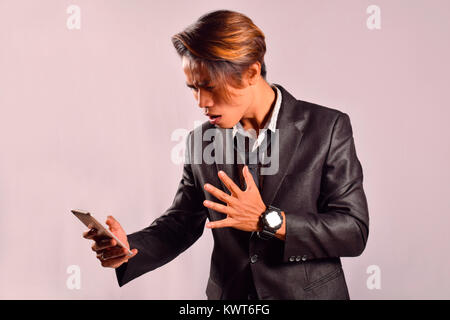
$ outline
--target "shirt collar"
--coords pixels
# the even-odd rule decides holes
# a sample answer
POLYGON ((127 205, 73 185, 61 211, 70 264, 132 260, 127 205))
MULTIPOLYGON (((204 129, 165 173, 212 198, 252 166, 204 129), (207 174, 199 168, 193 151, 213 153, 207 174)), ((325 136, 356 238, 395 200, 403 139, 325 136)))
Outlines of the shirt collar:
MULTIPOLYGON (((264 134, 265 129, 268 129, 275 133, 276 128, 276 125, 279 112, 281 106, 282 96, 281 92, 278 87, 273 84, 270 84, 272 88, 276 89, 276 102, 269 121, 268 121, 264 127, 260 132, 264 134)), ((233 138, 235 137, 236 133, 240 132, 239 133, 245 136, 249 136, 254 139, 256 139, 256 136, 253 137, 250 133, 250 132, 245 130, 240 122, 238 122, 232 129, 233 138)))

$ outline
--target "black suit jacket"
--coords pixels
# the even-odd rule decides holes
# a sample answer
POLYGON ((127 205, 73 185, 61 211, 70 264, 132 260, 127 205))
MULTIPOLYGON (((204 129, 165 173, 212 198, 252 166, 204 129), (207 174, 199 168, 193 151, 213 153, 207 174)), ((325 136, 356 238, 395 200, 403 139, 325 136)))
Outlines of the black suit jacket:
MULTIPOLYGON (((265 205, 270 204, 283 210, 286 216, 286 240, 273 239, 263 240, 252 233, 230 228, 213 229, 214 246, 206 292, 208 299, 226 299, 229 288, 238 273, 250 265, 256 290, 260 299, 350 299, 340 258, 358 256, 363 252, 367 242, 369 220, 367 203, 363 187, 363 172, 356 153, 349 115, 336 110, 296 99, 280 85, 276 84, 282 94, 282 102, 277 121, 279 132, 279 168, 277 174, 265 176, 261 195, 265 205)), ((223 219, 225 215, 202 206, 204 199, 220 202, 203 189, 204 183, 210 183, 229 193, 216 174, 220 170, 225 171, 235 182, 239 181, 237 165, 224 163, 196 163, 193 154, 198 150, 203 151, 212 141, 202 141, 200 149, 196 149, 194 136, 215 127, 207 122, 188 133, 186 156, 182 177, 172 205, 164 214, 143 230, 128 235, 130 246, 140 251, 135 257, 115 270, 120 286, 145 273, 161 266, 173 259, 189 247, 202 235, 207 218, 212 221, 223 219)), ((227 150, 228 146, 215 144, 216 150, 227 150)))

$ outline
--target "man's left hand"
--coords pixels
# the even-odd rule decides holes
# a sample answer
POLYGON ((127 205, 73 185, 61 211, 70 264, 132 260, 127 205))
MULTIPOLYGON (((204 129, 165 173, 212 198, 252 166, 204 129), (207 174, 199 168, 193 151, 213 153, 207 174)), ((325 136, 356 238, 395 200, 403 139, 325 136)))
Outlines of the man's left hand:
POLYGON ((206 200, 203 202, 204 206, 213 210, 226 214, 227 218, 217 221, 207 223, 205 227, 212 228, 232 227, 244 231, 260 231, 259 220, 262 213, 267 209, 262 199, 259 191, 247 166, 243 167, 243 174, 247 187, 243 192, 223 171, 219 171, 218 175, 220 179, 231 193, 230 195, 215 187, 209 184, 205 184, 204 188, 216 198, 226 203, 225 205, 206 200))

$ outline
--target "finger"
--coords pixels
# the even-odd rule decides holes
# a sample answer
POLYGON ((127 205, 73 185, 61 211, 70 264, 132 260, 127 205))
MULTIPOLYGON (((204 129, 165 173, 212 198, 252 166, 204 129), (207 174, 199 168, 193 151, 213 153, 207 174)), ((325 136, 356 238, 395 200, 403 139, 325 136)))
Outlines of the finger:
POLYGON ((243 191, 234 183, 234 182, 224 171, 220 170, 218 173, 220 179, 231 193, 235 195, 243 191))
POLYGON ((245 180, 246 186, 246 190, 252 189, 257 187, 252 175, 249 170, 247 165, 245 165, 243 169, 243 175, 245 180))
POLYGON ((227 227, 231 227, 232 225, 232 219, 228 218, 224 219, 212 222, 208 222, 206 225, 206 227, 211 229, 227 227))
POLYGON ((218 203, 207 200, 206 199, 203 203, 205 207, 209 208, 216 211, 229 215, 233 214, 230 206, 226 206, 218 203))
POLYGON ((128 256, 127 254, 127 259, 130 259, 134 257, 138 253, 138 249, 134 249, 136 248, 130 250, 132 253, 132 255, 128 256))
POLYGON ((116 246, 116 247, 104 249, 97 252, 97 258, 100 260, 108 260, 112 258, 115 258, 124 256, 128 254, 128 250, 127 249, 122 247, 116 246))
POLYGON ((94 228, 90 228, 92 229, 87 230, 89 231, 83 232, 83 237, 87 239, 93 239, 93 237, 97 236, 97 230, 94 228))
POLYGON ((83 237, 90 240, 95 240, 93 241, 98 242, 107 239, 111 239, 108 235, 97 233, 97 231, 95 230, 91 229, 88 231, 83 233, 83 237))
POLYGON ((91 248, 93 249, 91 250, 98 252, 96 251, 107 249, 105 248, 113 247, 117 245, 117 241, 114 239, 109 238, 107 239, 106 239, 94 242, 94 243, 91 248))
POLYGON ((126 262, 130 259, 134 257, 138 252, 138 250, 136 249, 132 249, 131 252, 134 253, 130 256, 124 255, 116 257, 113 257, 109 259, 100 259, 102 266, 107 267, 114 267, 119 265, 123 263, 124 262, 126 262))
POLYGON ((213 196, 222 201, 229 204, 233 202, 233 197, 231 196, 219 189, 214 186, 207 183, 204 187, 206 191, 207 191, 213 195, 213 196))
POLYGON ((109 227, 110 230, 114 232, 120 230, 122 230, 122 228, 119 222, 111 215, 110 214, 107 218, 106 223, 109 227))
POLYGON ((99 242, 101 242, 105 240, 109 240, 112 239, 112 238, 105 234, 99 234, 101 235, 97 235, 91 238, 91 240, 93 240, 98 243, 99 242))
POLYGON ((116 258, 112 258, 107 260, 101 260, 101 263, 103 267, 108 267, 115 268, 132 258, 138 253, 138 250, 136 249, 132 249, 133 255, 129 256, 120 257, 116 258))

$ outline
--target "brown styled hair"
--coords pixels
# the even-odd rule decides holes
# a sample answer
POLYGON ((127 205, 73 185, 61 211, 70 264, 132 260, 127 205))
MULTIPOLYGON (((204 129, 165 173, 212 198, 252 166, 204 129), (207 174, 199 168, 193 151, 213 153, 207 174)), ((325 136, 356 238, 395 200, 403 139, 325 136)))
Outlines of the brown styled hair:
POLYGON ((266 50, 265 37, 262 31, 248 17, 241 13, 228 10, 218 10, 204 14, 194 23, 190 25, 183 31, 173 36, 171 40, 179 56, 188 58, 190 70, 195 82, 200 82, 199 75, 206 75, 206 81, 214 83, 216 88, 223 93, 226 99, 230 99, 230 95, 226 88, 227 84, 236 88, 242 87, 242 75, 254 62, 259 61, 261 65, 261 76, 266 80, 266 69, 264 58, 266 50))

